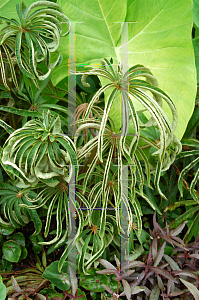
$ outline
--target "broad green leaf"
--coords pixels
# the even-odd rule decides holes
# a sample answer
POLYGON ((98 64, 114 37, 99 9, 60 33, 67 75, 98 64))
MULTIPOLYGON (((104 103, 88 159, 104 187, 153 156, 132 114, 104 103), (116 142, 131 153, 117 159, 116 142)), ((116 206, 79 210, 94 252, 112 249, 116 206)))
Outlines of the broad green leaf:
POLYGON ((125 258, 127 261, 128 259, 132 261, 132 260, 136 260, 144 251, 144 249, 142 245, 140 245, 136 250, 131 252, 129 255, 129 258, 126 254, 125 258))
POLYGON ((13 233, 15 229, 14 226, 10 225, 12 226, 0 226, 0 234, 8 236, 6 235, 9 235, 13 233))
POLYGON ((17 232, 19 233, 16 233, 10 237, 10 240, 16 241, 20 246, 25 247, 25 240, 24 236, 21 232, 17 232))
POLYGON ((65 291, 69 289, 70 285, 69 278, 70 278, 68 272, 68 262, 65 262, 62 268, 62 270, 60 273, 58 270, 58 261, 55 261, 49 265, 45 270, 42 276, 43 276, 43 278, 47 279, 57 287, 60 289, 65 291))
POLYGON ((21 252, 20 261, 26 258, 28 254, 27 248, 25 247, 21 247, 21 252))
MULTIPOLYGON (((179 121, 175 133, 178 138, 182 138, 183 133, 190 117, 193 111, 195 99, 196 77, 194 63, 194 58, 190 33, 192 26, 192 1, 180 1, 176 0, 172 2, 168 0, 155 1, 131 1, 128 2, 128 11, 126 21, 135 21, 138 23, 129 25, 129 42, 128 46, 129 52, 129 66, 136 64, 137 62, 149 68, 158 81, 160 88, 166 92, 174 102, 177 108, 179 121), (193 80, 191 84, 190 79, 193 80)), ((163 108, 169 117, 171 114, 167 107, 163 108)))
MULTIPOLYGON (((186 131, 184 135, 184 137, 189 137, 190 134, 194 132, 193 131, 199 126, 199 106, 194 112, 188 124, 186 131)), ((199 42, 198 44, 198 52, 199 50, 199 42)), ((198 73, 199 71, 199 65, 198 66, 198 73)), ((198 56, 198 60, 199 60, 199 58, 198 56)), ((197 62, 196 64, 197 67, 197 62)), ((199 61, 198 61, 198 64, 199 62, 199 61)))
POLYGON ((195 26, 199 27, 199 1, 197 0, 193 0, 193 22, 197 25, 195 26))
POLYGON ((52 299, 52 298, 57 296, 58 297, 62 297, 63 295, 64 294, 57 293, 54 289, 50 288, 44 288, 46 289, 42 289, 42 295, 46 296, 47 294, 50 300, 52 299))
MULTIPOLYGON (((115 46, 120 36, 120 23, 116 24, 112 22, 122 22, 125 20, 127 5, 127 0, 119 0, 106 2, 94 0, 91 7, 88 0, 78 1, 68 0, 70 1, 60 0, 56 3, 60 5, 64 12, 72 22, 84 22, 82 23, 76 23, 76 35, 77 33, 76 42, 76 53, 76 62, 78 65, 100 64, 100 59, 104 57, 108 58, 112 57, 116 59, 116 55, 115 46)), ((52 81, 56 84, 68 75, 66 71, 68 68, 68 38, 61 39, 59 49, 63 56, 63 61, 62 65, 54 70, 52 81)))
POLYGON ((193 44, 195 55, 195 60, 197 75, 197 82, 199 82, 199 37, 193 39, 193 44))
POLYGON ((3 283, 1 275, 0 277, 0 298, 1 300, 5 300, 6 298, 6 287, 3 283))
MULTIPOLYGON (((157 79, 159 83, 160 88, 166 92, 174 102, 177 108, 179 120, 175 135, 181 139, 193 111, 196 91, 196 75, 193 48, 191 39, 192 17, 192 0, 180 1, 176 0, 172 1, 167 0, 153 1, 155 0, 128 1, 128 8, 125 0, 119 1, 110 0, 107 6, 107 2, 94 0, 91 7, 88 1, 58 0, 58 3, 72 22, 85 22, 83 23, 76 23, 76 46, 74 49, 76 56, 77 70, 82 70, 82 66, 96 66, 100 64, 100 59, 105 57, 109 59, 112 57, 115 64, 121 60, 120 56, 121 44, 120 38, 121 30, 121 22, 128 21, 134 21, 138 22, 129 24, 128 44, 129 58, 128 62, 130 67, 136 64, 141 64, 149 68, 157 79)), ((68 75, 67 69, 68 65, 68 40, 62 38, 59 49, 64 58, 62 65, 54 70, 52 80, 55 85, 68 75)), ((115 123, 119 122, 120 105, 116 102, 117 108, 113 105, 112 109, 118 112, 115 116, 114 121, 115 123)), ((171 112, 166 104, 163 108, 171 119, 171 112)))
POLYGON ((19 244, 17 242, 13 241, 8 241, 6 242, 5 242, 2 249, 3 251, 3 253, 6 259, 11 262, 18 262, 21 255, 21 248, 19 244))
POLYGON ((84 288, 88 290, 97 292, 101 292, 105 290, 103 286, 101 285, 108 285, 109 283, 107 276, 104 274, 97 274, 96 271, 100 269, 90 269, 90 270, 86 272, 91 275, 80 275, 80 285, 84 288))

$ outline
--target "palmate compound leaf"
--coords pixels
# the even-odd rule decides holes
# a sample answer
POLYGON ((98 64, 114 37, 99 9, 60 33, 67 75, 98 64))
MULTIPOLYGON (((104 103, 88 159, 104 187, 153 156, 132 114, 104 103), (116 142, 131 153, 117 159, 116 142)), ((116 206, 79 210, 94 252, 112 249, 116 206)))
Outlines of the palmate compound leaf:
POLYGON ((32 206, 31 202, 27 200, 27 196, 32 200, 37 196, 33 191, 27 190, 24 192, 19 188, 13 185, 2 183, 4 184, 0 184, 0 194, 1 198, 0 200, 0 204, 2 207, 5 218, 9 220, 9 221, 14 227, 18 228, 21 226, 25 226, 28 222, 32 220, 34 224, 35 228, 35 230, 34 234, 39 234, 39 231, 40 233, 42 227, 42 223, 35 209, 28 209, 32 206), (24 204, 28 207, 21 207, 22 204, 24 204))
POLYGON ((73 247, 76 246, 79 254, 78 266, 80 273, 88 275, 88 271, 91 266, 103 253, 105 249, 109 245, 113 238, 114 230, 113 226, 110 222, 106 221, 105 224, 105 232, 103 236, 104 237, 100 237, 100 232, 101 228, 99 219, 95 218, 95 222, 91 225, 89 229, 85 230, 81 233, 77 239, 71 241, 71 244, 68 244, 63 253, 60 260, 59 265, 59 269, 61 270, 64 263, 71 251, 74 251, 73 247), (89 234, 87 233, 92 232, 89 234))
MULTIPOLYGON (((102 67, 86 71, 71 72, 75 74, 82 74, 84 84, 88 75, 97 75, 105 80, 102 87, 95 93, 90 102, 84 117, 84 121, 87 121, 87 124, 82 126, 89 126, 91 109, 102 93, 109 91, 109 96, 106 101, 104 112, 100 126, 98 136, 93 139, 97 144, 97 150, 96 157, 103 163, 103 153, 106 143, 107 132, 109 131, 109 142, 114 143, 115 136, 117 139, 118 158, 122 167, 122 156, 125 157, 129 165, 135 165, 134 172, 137 171, 140 177, 140 181, 143 182, 143 174, 141 166, 135 152, 137 150, 139 141, 144 138, 141 135, 141 129, 153 125, 159 132, 159 139, 155 144, 155 140, 147 141, 148 146, 152 146, 156 150, 152 155, 157 157, 156 169, 151 171, 155 172, 155 179, 154 183, 159 193, 162 197, 166 198, 160 189, 159 182, 162 171, 168 169, 175 159, 176 155, 181 151, 181 142, 173 135, 177 125, 177 111, 174 103, 168 95, 158 87, 157 81, 149 69, 141 65, 136 65, 132 67, 124 73, 119 64, 115 67, 106 59, 101 59, 102 67), (123 121, 121 124, 121 132, 119 132, 116 123, 108 130, 107 125, 109 119, 111 108, 117 101, 118 96, 122 98, 123 114, 123 121), (139 118, 139 111, 136 111, 135 100, 139 102, 150 115, 148 122, 144 125, 139 118), (165 102, 170 108, 172 115, 172 123, 162 109, 162 102, 165 102), (129 136, 128 132, 130 127, 134 129, 129 144, 126 143, 129 136), (142 81, 140 78, 147 79, 142 81)), ((76 133, 77 136, 80 130, 84 128, 80 126, 76 133)), ((97 129, 96 124, 93 124, 93 128, 97 129)), ((140 190, 142 191, 143 186, 141 183, 140 190)))
MULTIPOLYGON (((111 108, 116 101, 117 95, 121 97, 124 108, 123 109, 123 120, 121 126, 121 139, 120 143, 124 145, 130 124, 129 121, 131 119, 134 130, 133 138, 129 149, 124 148, 124 152, 132 156, 132 150, 136 149, 140 134, 140 127, 150 126, 147 124, 140 124, 140 120, 138 118, 138 112, 135 106, 135 100, 141 104, 150 115, 150 119, 148 123, 158 128, 160 135, 158 143, 158 150, 152 155, 158 155, 160 160, 163 164, 164 169, 167 169, 174 160, 177 153, 181 151, 181 145, 177 138, 173 135, 177 125, 178 114, 174 103, 170 97, 165 92, 158 88, 157 81, 149 69, 141 65, 135 65, 125 72, 122 71, 119 65, 115 67, 106 59, 101 59, 102 67, 93 69, 88 71, 79 71, 74 74, 82 74, 84 77, 90 75, 98 75, 106 80, 101 89, 97 91, 90 102, 85 115, 84 120, 88 119, 92 107, 102 93, 106 91, 110 90, 110 93, 106 103, 98 137, 98 155, 100 160, 102 161, 102 156, 103 136, 110 112, 111 108), (162 109, 162 100, 169 105, 172 115, 172 124, 162 109), (170 155, 166 154, 170 146, 174 147, 171 151, 170 155), (139 79, 141 78, 145 79, 147 81, 139 79)), ((118 134, 118 128, 116 132, 118 134)))
POLYGON ((43 111, 43 122, 39 119, 35 119, 28 122, 21 128, 13 132, 9 137, 4 145, 1 163, 5 170, 20 181, 20 186, 24 185, 24 187, 31 186, 36 186, 40 180, 45 184, 53 187, 59 184, 58 177, 62 177, 64 181, 69 182, 74 172, 74 169, 78 170, 78 167, 74 144, 68 136, 64 135, 61 129, 61 121, 59 117, 56 118, 50 115, 50 111, 43 111))
MULTIPOLYGON (((131 144, 131 140, 126 139, 121 146, 121 137, 113 132, 109 123, 107 122, 104 129, 102 151, 103 163, 99 163, 99 157, 97 152, 98 140, 98 135, 92 138, 77 152, 79 163, 83 162, 87 154, 91 152, 93 157, 88 164, 88 168, 83 178, 83 193, 85 193, 87 187, 92 183, 92 188, 89 194, 88 199, 89 203, 92 203, 92 207, 99 206, 105 208, 101 216, 101 238, 103 235, 106 216, 105 210, 109 203, 115 208, 116 219, 118 228, 123 231, 121 227, 119 208, 121 205, 121 196, 122 188, 121 179, 123 176, 123 185, 131 187, 128 196, 128 190, 124 193, 123 191, 123 204, 127 213, 125 216, 128 226, 128 230, 131 230, 133 223, 133 218, 132 213, 135 212, 137 221, 136 231, 138 229, 138 236, 140 236, 142 229, 142 223, 141 219, 142 213, 137 195, 145 199, 153 209, 156 209, 152 201, 143 192, 143 186, 145 185, 150 186, 150 167, 147 157, 139 146, 133 145, 130 156, 127 150, 131 144), (139 155, 143 158, 144 164, 141 165, 138 156, 139 155), (93 185, 93 179, 98 178, 95 185, 93 185), (133 206, 126 210, 130 203, 133 206), (130 168, 124 165, 130 163, 130 168), (136 166, 138 171, 136 175, 136 166)), ((88 120, 85 124, 80 125, 75 134, 74 142, 77 146, 78 137, 84 129, 93 128, 93 130, 100 130, 101 121, 93 118, 88 120)))
MULTIPOLYGON (((4 16, 0 16, 0 21, 7 22, 0 32, 1 44, 4 52, 8 51, 7 56, 8 61, 11 71, 13 80, 17 89, 18 87, 14 67, 11 61, 12 59, 9 53, 10 50, 14 50, 16 61, 19 67, 20 71, 28 77, 34 80, 37 78, 40 80, 47 78, 53 68, 62 62, 62 55, 58 52, 58 56, 54 62, 50 64, 50 53, 56 51, 59 45, 60 37, 67 35, 70 29, 70 25, 68 17, 64 15, 59 5, 50 1, 38 1, 33 3, 27 8, 23 1, 15 6, 16 8, 19 20, 6 18, 4 16), (43 76, 37 69, 37 64, 43 62, 44 62, 48 70, 43 76), (68 31, 64 33, 62 31, 62 23, 68 23, 68 31), (27 52, 29 53, 27 58, 27 52)), ((0 51, 1 65, 3 67, 3 57, 0 51)), ((1 76, 4 79, 5 75, 4 68, 1 76)), ((5 87, 7 87, 7 83, 3 79, 5 87)))

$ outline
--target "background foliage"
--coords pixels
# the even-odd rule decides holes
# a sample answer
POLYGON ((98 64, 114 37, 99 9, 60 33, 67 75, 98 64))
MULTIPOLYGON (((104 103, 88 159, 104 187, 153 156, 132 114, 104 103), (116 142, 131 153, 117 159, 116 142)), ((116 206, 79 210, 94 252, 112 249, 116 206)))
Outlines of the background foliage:
POLYGON ((0 264, 3 281, 0 276, 0 294, 2 298, 21 299, 61 300, 68 299, 159 299, 199 299, 198 255, 199 193, 198 179, 199 175, 199 144, 198 139, 199 113, 197 89, 199 58, 199 3, 195 0, 172 1, 166 0, 92 1, 92 5, 87 1, 17 1, 16 10, 11 1, 2 0, 0 8, 0 67, 0 125, 2 129, 0 136, 0 264), (127 30, 123 22, 129 22, 128 40, 129 62, 130 71, 124 75, 121 60, 121 36, 127 30), (75 56, 69 55, 70 67, 76 70, 76 92, 68 89, 69 79, 68 61, 69 47, 73 32, 76 33, 75 48, 70 50, 75 56), (130 109, 129 128, 130 136, 126 130, 126 123, 121 128, 121 94, 124 100, 124 111, 130 109), (124 245, 129 245, 129 257, 125 254, 120 262, 121 240, 124 245), (76 236, 71 232, 76 209, 76 236), (67 134, 69 126, 74 129, 72 135, 67 134), (74 118, 74 124, 69 124, 68 117, 74 118), (122 232, 122 216, 126 231, 122 232), (131 166, 123 171, 124 164, 131 166))

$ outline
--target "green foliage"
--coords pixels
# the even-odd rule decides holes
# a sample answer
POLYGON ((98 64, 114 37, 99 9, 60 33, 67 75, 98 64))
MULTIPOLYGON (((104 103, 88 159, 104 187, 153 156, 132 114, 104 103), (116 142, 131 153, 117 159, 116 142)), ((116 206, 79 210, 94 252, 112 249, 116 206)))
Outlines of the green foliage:
POLYGON ((64 291, 68 290, 70 286, 70 280, 69 282, 70 277, 68 271, 68 262, 67 262, 64 264, 61 272, 58 271, 58 261, 55 261, 49 265, 45 270, 42 276, 50 281, 54 284, 60 289, 64 291))
MULTIPOLYGON (((174 102, 177 108, 179 121, 175 133, 176 137, 181 139, 186 128, 188 121, 192 114, 195 100, 196 88, 196 72, 194 62, 194 54, 192 48, 191 31, 193 19, 192 14, 192 0, 180 1, 159 0, 158 3, 151 0, 147 1, 143 0, 139 1, 113 0, 106 2, 94 0, 93 5, 89 6, 87 1, 73 1, 59 0, 58 3, 62 8, 64 13, 72 20, 80 20, 84 23, 75 23, 76 41, 76 54, 77 70, 81 71, 82 67, 87 68, 100 64, 100 59, 104 57, 108 59, 113 58, 113 64, 116 65, 121 61, 121 50, 128 52, 128 63, 130 68, 136 64, 141 64, 150 69, 150 70, 158 81, 160 88, 169 95, 174 102), (128 24, 129 31, 121 22, 137 22, 128 24), (123 31, 123 46, 121 46, 121 27, 123 31), (127 37, 128 35, 128 47, 126 50, 127 37)), ((59 48, 63 55, 63 63, 57 68, 53 69, 53 76, 52 80, 55 85, 67 76, 68 60, 68 38, 62 38, 59 48)), ((120 98, 117 102, 112 110, 111 116, 116 124, 120 112, 120 98)), ((167 106, 164 106, 164 110, 171 120, 172 115, 167 106)), ((144 108, 136 102, 136 110, 144 108)))
POLYGON ((26 191, 26 192, 17 187, 13 185, 3 183, 5 184, 0 184, 1 188, 0 193, 1 197, 0 204, 1 202, 3 212, 5 217, 11 224, 7 223, 7 224, 2 220, 0 220, 0 222, 5 228, 5 230, 12 230, 12 227, 7 227, 12 224, 14 227, 19 228, 21 227, 19 226, 25 226, 31 220, 33 221, 35 228, 35 234, 39 233, 41 231, 42 225, 41 221, 36 210, 32 210, 26 209, 28 208, 32 206, 33 206, 31 202, 27 200, 27 196, 29 197, 28 199, 30 200, 35 198, 36 194, 32 191, 30 189, 26 191), (22 208, 21 205, 26 203, 27 207, 27 208, 22 208))
POLYGON ((36 236, 30 236, 30 239, 32 243, 32 248, 35 254, 37 254, 41 252, 42 250, 42 246, 39 244, 37 243, 42 242, 44 241, 43 237, 39 235, 34 235, 36 236))
POLYGON ((20 232, 14 234, 13 235, 8 237, 6 242, 3 243, 2 247, 2 251, 5 259, 10 262, 14 262, 16 263, 26 258, 27 256, 27 250, 25 246, 25 239, 22 233, 20 232))
POLYGON ((6 171, 17 177, 24 185, 24 187, 30 185, 34 187, 41 181, 47 185, 55 187, 59 183, 58 176, 62 176, 63 180, 69 182, 72 175, 72 171, 70 171, 68 176, 68 163, 77 166, 77 162, 74 144, 70 138, 62 133, 61 126, 61 122, 59 117, 55 118, 50 115, 50 111, 43 111, 43 122, 40 120, 32 120, 26 123, 22 128, 15 131, 10 136, 4 145, 2 159, 2 164, 6 171))
POLYGON ((15 229, 15 227, 11 225, 6 225, 8 226, 0 226, 0 234, 3 235, 7 236, 13 233, 15 229))
POLYGON ((2 281, 2 277, 0 275, 0 296, 2 300, 5 300, 6 298, 6 287, 3 283, 2 281))
MULTIPOLYGON (((190 32, 192 27, 192 0, 180 2, 176 0, 145 1, 121 0, 103 2, 94 0, 91 6, 87 1, 16 1, 16 12, 9 1, 1 3, 0 30, 0 125, 2 129, 0 136, 0 267, 8 296, 16 299, 35 298, 44 300, 85 299, 119 299, 124 296, 128 299, 149 299, 191 297, 198 298, 198 248, 199 201, 198 180, 199 176, 198 109, 198 94, 195 100, 196 82, 196 72, 198 68, 198 3, 194 0, 193 11, 194 28, 192 33, 195 56, 195 66, 190 32), (15 272, 15 264, 20 268, 22 259, 26 269, 15 272), (75 54, 71 49, 75 32, 75 54), (124 53, 128 52, 128 63, 124 61, 124 53), (26 232, 33 235, 25 242, 26 232), (126 250, 119 261, 122 246, 126 250), (33 233, 30 221, 34 224, 35 232, 33 233), (72 83, 71 73, 75 81, 75 87, 72 83)), ((5 299, 5 287, 0 283, 0 291, 5 299)))
POLYGON ((90 291, 101 292, 105 290, 106 289, 102 286, 104 285, 107 285, 109 283, 108 280, 107 276, 103 274, 97 274, 98 269, 93 269, 89 270, 87 275, 80 275, 80 285, 90 291))
POLYGON ((5 257, 8 261, 13 262, 18 262, 20 258, 21 254, 21 248, 19 244, 17 242, 13 241, 6 241, 8 242, 4 243, 3 248, 3 250, 2 248, 5 257))

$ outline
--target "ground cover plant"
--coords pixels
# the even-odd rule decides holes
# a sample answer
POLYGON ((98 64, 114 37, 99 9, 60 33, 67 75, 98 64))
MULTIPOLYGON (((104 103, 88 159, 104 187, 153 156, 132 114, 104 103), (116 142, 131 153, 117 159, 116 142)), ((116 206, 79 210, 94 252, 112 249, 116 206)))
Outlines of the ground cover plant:
POLYGON ((199 237, 198 233, 199 219, 199 147, 198 136, 199 116, 197 83, 198 79, 198 62, 199 4, 194 0, 133 1, 75 1, 16 1, 15 7, 11 0, 2 2, 0 13, 0 188, 0 299, 37 299, 46 300, 81 299, 177 299, 199 299, 199 237))

